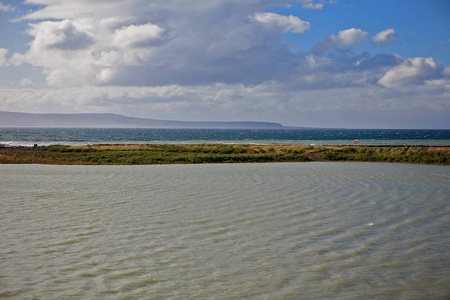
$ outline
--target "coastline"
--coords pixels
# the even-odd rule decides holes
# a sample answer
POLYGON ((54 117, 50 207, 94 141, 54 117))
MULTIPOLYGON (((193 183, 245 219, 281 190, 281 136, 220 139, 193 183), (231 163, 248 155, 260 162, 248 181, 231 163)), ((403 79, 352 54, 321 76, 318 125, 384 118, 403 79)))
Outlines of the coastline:
POLYGON ((76 146, 57 145, 29 147, 16 146, 10 147, 0 147, 0 164, 43 164, 66 165, 141 165, 164 164, 193 164, 218 163, 286 162, 345 161, 386 162, 425 164, 444 165, 450 165, 450 146, 369 146, 363 145, 355 146, 316 146, 294 145, 261 145, 239 144, 235 145, 223 144, 194 144, 190 145, 170 144, 98 144, 100 145, 76 146))

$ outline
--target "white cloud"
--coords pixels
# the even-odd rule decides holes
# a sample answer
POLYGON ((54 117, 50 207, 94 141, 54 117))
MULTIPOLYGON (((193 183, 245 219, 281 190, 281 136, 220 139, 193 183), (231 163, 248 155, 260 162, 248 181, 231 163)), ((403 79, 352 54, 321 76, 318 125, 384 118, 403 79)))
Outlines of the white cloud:
POLYGON ((44 73, 47 77, 47 83, 51 86, 67 86, 91 84, 105 84, 112 80, 122 68, 142 64, 148 61, 151 51, 151 42, 158 38, 164 30, 158 26, 152 24, 120 26, 120 16, 117 20, 99 19, 89 16, 85 16, 72 20, 67 19, 60 21, 44 21, 30 24, 30 29, 26 32, 34 38, 30 44, 30 50, 24 54, 15 53, 10 60, 10 64, 17 65, 25 63, 44 68, 44 73))
POLYGON ((97 82, 102 83, 106 83, 110 81, 114 78, 115 74, 114 70, 111 68, 105 68, 96 74, 96 76, 97 82))
POLYGON ((381 31, 375 35, 372 39, 375 43, 385 43, 391 41, 397 37, 397 35, 394 29, 393 28, 389 28, 391 29, 388 29, 381 31))
POLYGON ((444 76, 450 77, 450 66, 446 67, 442 73, 444 76))
POLYGON ((12 57, 9 62, 15 66, 25 63, 44 68, 44 73, 47 77, 47 83, 52 86, 68 86, 89 83, 95 71, 99 68, 92 54, 93 46, 95 43, 95 39, 88 26, 80 22, 71 21, 66 19, 61 21, 46 21, 30 24, 30 29, 26 32, 34 38, 30 44, 29 50, 24 54, 15 53, 12 57))
MULTIPOLYGON (((7 61, 5 49, 0 49, 0 65, 30 64, 27 70, 42 71, 51 89, 29 89, 33 82, 20 78, 29 77, 38 80, 35 73, 17 76, 12 80, 25 86, 16 90, 0 90, 0 110, 54 112, 114 112, 152 118, 183 119, 215 119, 266 120, 308 126, 332 126, 322 112, 327 109, 330 116, 339 111, 376 112, 382 115, 388 108, 400 112, 424 108, 450 111, 448 101, 450 71, 431 58, 404 58, 397 55, 358 53, 348 50, 354 45, 368 41, 368 33, 361 29, 351 28, 329 35, 310 52, 293 53, 282 39, 285 33, 303 33, 312 25, 296 17, 266 12, 269 6, 286 6, 292 4, 292 0, 95 0, 26 0, 27 4, 39 4, 39 9, 21 18, 22 22, 29 22, 30 48, 21 53, 14 53, 7 61), (310 124, 302 122, 310 117, 310 124)), ((319 9, 329 1, 297 0, 304 8, 319 9)), ((392 39, 395 31, 388 29, 377 34, 373 41, 385 42, 392 39)), ((297 35, 300 44, 303 35, 297 35)))
POLYGON ((322 9, 324 5, 322 2, 322 1, 306 0, 298 0, 302 5, 303 8, 310 9, 322 9))
POLYGON ((276 26, 280 28, 285 32, 302 33, 310 28, 310 23, 302 20, 297 17, 292 15, 288 16, 285 16, 273 13, 257 13, 253 16, 255 20, 268 26, 276 26))
POLYGON ((9 4, 10 5, 5 5, 0 2, 0 11, 7 11, 5 12, 15 11, 16 9, 15 7, 9 4))
POLYGON ((23 17, 22 20, 33 20, 28 33, 32 38, 29 51, 23 54, 15 53, 10 62, 15 65, 26 63, 35 66, 43 67, 49 85, 55 86, 94 85, 143 85, 190 84, 245 81, 249 83, 254 83, 269 79, 277 74, 295 68, 295 64, 289 61, 297 59, 282 42, 282 34, 287 31, 298 33, 308 30, 310 24, 294 16, 283 16, 275 14, 262 14, 258 16, 265 26, 260 26, 260 22, 249 22, 249 17, 263 10, 267 4, 265 0, 257 0, 252 2, 232 0, 202 1, 186 0, 182 1, 164 0, 155 0, 151 2, 140 0, 91 1, 87 0, 72 1, 66 0, 28 0, 27 3, 43 5, 44 7, 23 17), (274 67, 273 60, 286 61, 274 67))
POLYGON ((7 49, 1 48, 0 49, 0 67, 5 66, 7 62, 6 57, 5 57, 8 51, 7 49))
POLYGON ((24 63, 26 63, 26 59, 25 55, 18 53, 14 53, 8 61, 8 63, 15 66, 19 66, 24 63))
POLYGON ((20 86, 24 87, 25 86, 34 86, 35 84, 32 79, 28 78, 25 78, 20 81, 20 86))
POLYGON ((443 68, 442 64, 436 61, 432 58, 425 58, 417 57, 415 58, 407 59, 401 64, 393 68, 387 72, 383 77, 379 79, 378 83, 385 87, 391 88, 407 86, 417 84, 415 85, 423 84, 425 80, 437 78, 442 75, 443 68))
POLYGON ((289 84, 271 81, 253 86, 247 86, 240 84, 218 84, 186 87, 177 85, 160 87, 79 87, 60 89, 0 89, 0 110, 14 111, 53 112, 114 112, 127 115, 161 119, 206 120, 264 120, 280 122, 286 125, 330 127, 337 126, 355 126, 351 118, 358 118, 358 126, 382 128, 399 126, 413 128, 417 125, 417 120, 411 117, 412 112, 419 117, 429 114, 426 121, 430 127, 438 128, 444 124, 442 120, 432 118, 437 115, 444 115, 450 113, 450 104, 447 96, 441 92, 447 82, 401 88, 394 91, 376 85, 368 87, 339 87, 330 89, 300 90, 293 89, 289 84), (375 116, 385 122, 371 122, 375 116), (342 123, 338 123, 339 116, 343 116, 342 123), (374 117, 367 119, 368 115, 374 117))
POLYGON ((119 15, 123 15, 129 12, 128 7, 138 1, 118 0, 113 0, 109 1, 105 0, 98 0, 94 1, 90 0, 79 0, 75 1, 71 0, 26 0, 25 3, 33 5, 45 6, 30 13, 29 13, 21 18, 23 20, 43 20, 54 19, 59 20, 64 19, 85 18, 113 16, 116 11, 119 15))
POLYGON ((348 47, 354 44, 365 42, 365 41, 367 37, 367 32, 365 32, 360 29, 351 28, 346 30, 339 31, 337 38, 335 39, 335 43, 337 47, 348 47))
POLYGON ((90 34, 81 28, 75 23, 67 19, 59 22, 47 21, 36 24, 31 24, 31 28, 27 33, 34 37, 33 46, 37 47, 40 52, 48 49, 73 50, 77 50, 86 48, 93 43, 93 39, 90 34))
POLYGON ((352 28, 348 29, 339 31, 338 35, 336 36, 332 34, 328 35, 322 42, 315 46, 314 51, 318 53, 324 53, 331 49, 337 49, 344 50, 348 49, 351 45, 362 43, 367 40, 368 33, 359 29, 352 28))
POLYGON ((164 31, 164 29, 156 25, 149 23, 142 25, 135 25, 125 26, 121 28, 116 30, 113 37, 113 44, 117 46, 144 46, 149 43, 161 37, 161 36, 164 31))

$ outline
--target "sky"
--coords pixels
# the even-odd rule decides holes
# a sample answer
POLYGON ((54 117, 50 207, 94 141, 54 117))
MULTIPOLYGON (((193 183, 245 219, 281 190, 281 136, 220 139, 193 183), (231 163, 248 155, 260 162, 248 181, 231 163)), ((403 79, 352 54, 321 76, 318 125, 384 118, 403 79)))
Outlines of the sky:
POLYGON ((78 0, 0 0, 0 111, 39 113, 115 113, 133 117, 188 121, 259 121, 276 122, 288 126, 337 128, 387 128, 450 129, 450 1, 443 0, 78 0))

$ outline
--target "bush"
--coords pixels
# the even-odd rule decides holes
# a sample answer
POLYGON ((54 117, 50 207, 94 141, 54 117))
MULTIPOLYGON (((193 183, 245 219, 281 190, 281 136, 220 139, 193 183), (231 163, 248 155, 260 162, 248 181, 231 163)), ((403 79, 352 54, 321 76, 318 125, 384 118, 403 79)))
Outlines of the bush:
POLYGON ((51 146, 47 146, 37 147, 38 150, 46 151, 57 152, 68 152, 68 146, 64 145, 49 145, 51 146))

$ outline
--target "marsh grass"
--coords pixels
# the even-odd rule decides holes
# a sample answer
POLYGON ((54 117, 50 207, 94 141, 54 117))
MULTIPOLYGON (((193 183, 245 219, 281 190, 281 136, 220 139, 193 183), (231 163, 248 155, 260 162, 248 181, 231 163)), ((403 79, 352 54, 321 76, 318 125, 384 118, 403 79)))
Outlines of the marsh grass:
POLYGON ((53 145, 33 148, 19 147, 5 148, 0 150, 0 163, 23 163, 62 164, 125 165, 171 164, 224 163, 279 162, 299 162, 310 161, 311 159, 297 151, 283 151, 278 147, 262 150, 266 146, 234 145, 217 144, 211 145, 185 145, 159 144, 157 145, 111 145, 77 146, 53 145))
POLYGON ((151 145, 105 145, 73 146, 57 145, 37 147, 20 147, 0 148, 0 163, 7 164, 19 163, 24 164, 34 163, 45 164, 74 164, 97 165, 137 165, 160 164, 189 164, 212 163, 241 163, 264 162, 303 162, 316 160, 335 161, 360 161, 417 163, 450 165, 450 147, 409 147, 379 146, 375 147, 357 146, 306 146, 284 145, 236 145, 218 144, 184 145, 162 144, 151 145))
POLYGON ((326 150, 320 155, 324 160, 333 161, 360 161, 383 162, 415 163, 430 164, 435 164, 450 165, 450 147, 417 147, 413 146, 389 147, 361 147, 349 146, 331 150, 326 150))

